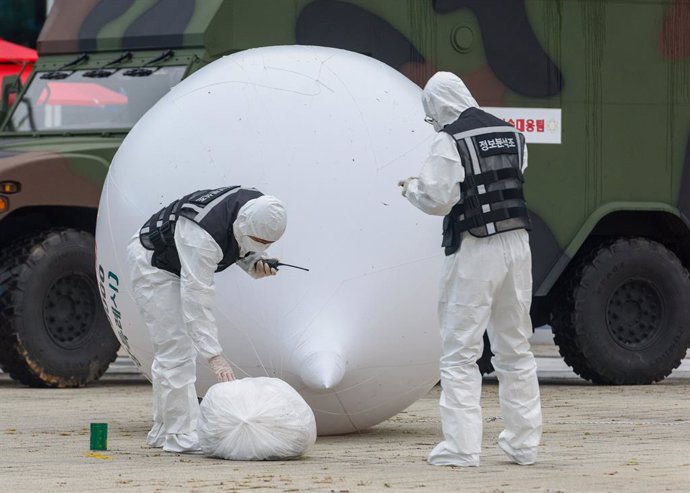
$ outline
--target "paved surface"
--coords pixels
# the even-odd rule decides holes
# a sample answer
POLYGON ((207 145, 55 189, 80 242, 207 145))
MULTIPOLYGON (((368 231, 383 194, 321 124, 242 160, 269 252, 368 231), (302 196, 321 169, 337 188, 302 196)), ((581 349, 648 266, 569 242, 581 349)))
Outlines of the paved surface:
POLYGON ((335 492, 420 490, 425 491, 517 492, 690 491, 690 366, 686 363, 663 383, 648 386, 596 387, 573 376, 557 356, 547 332, 538 333, 532 343, 539 362, 545 426, 539 464, 524 468, 508 462, 495 443, 502 426, 497 400, 497 383, 490 376, 485 379, 483 398, 485 424, 482 463, 480 469, 438 468, 427 465, 424 457, 440 438, 437 388, 395 417, 361 434, 319 438, 315 446, 300 460, 281 462, 230 462, 202 457, 163 453, 143 445, 149 425, 150 385, 123 359, 98 383, 86 389, 62 390, 27 389, 13 382, 5 375, 0 375, 0 492, 73 491, 312 491, 335 492), (89 422, 109 423, 109 450, 100 454, 89 453, 89 422))
POLYGON ((418 490, 432 492, 442 491, 503 492, 689 491, 690 479, 690 381, 677 379, 650 386, 622 387, 597 387, 580 381, 541 383, 545 425, 539 464, 525 468, 509 463, 494 443, 502 426, 497 403, 497 384, 485 381, 483 396, 485 425, 482 464, 479 469, 435 468, 424 463, 426 454, 440 438, 437 388, 395 417, 361 434, 319 438, 315 446, 301 460, 282 462, 231 462, 195 456, 169 454, 146 448, 143 442, 149 426, 150 386, 140 380, 112 374, 88 389, 64 390, 42 390, 22 388, 5 377, 0 380, 0 492, 68 491, 315 491, 334 492, 418 490), (109 451, 94 456, 89 453, 89 422, 109 423, 109 451))

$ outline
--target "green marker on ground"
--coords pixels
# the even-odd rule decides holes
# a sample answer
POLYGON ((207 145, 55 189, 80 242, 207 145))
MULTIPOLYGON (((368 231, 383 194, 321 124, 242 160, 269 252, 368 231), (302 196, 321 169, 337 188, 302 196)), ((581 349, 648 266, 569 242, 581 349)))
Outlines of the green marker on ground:
POLYGON ((103 450, 107 450, 107 441, 108 427, 107 423, 90 423, 90 450, 94 450, 98 451, 103 450))

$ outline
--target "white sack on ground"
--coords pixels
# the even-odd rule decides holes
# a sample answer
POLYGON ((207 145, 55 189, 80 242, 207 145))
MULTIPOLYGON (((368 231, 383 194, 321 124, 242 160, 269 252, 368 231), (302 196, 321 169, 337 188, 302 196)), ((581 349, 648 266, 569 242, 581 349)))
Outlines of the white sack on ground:
POLYGON ((316 441, 316 426, 314 414, 302 397, 288 384, 278 378, 258 377, 237 380, 213 385, 206 394, 201 404, 201 416, 198 427, 199 441, 204 453, 211 456, 234 460, 269 460, 294 458, 300 456, 316 441))

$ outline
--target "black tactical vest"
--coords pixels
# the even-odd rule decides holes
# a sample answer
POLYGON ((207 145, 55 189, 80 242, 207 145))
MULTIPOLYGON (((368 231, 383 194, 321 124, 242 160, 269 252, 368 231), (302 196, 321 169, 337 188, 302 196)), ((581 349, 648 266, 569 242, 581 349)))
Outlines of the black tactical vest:
POLYGON ((179 276, 181 267, 179 257, 174 239, 175 226, 178 217, 183 216, 195 222, 212 236, 223 252, 223 257, 217 268, 216 272, 222 271, 240 259, 240 249, 233 233, 233 224, 241 207, 249 201, 264 195, 257 190, 235 186, 209 190, 201 190, 182 197, 156 213, 144 224, 140 231, 140 240, 143 247, 154 252, 150 263, 155 267, 167 271, 179 276))
POLYGON ((456 252, 460 245, 461 233, 467 231, 475 237, 485 237, 516 229, 530 229, 530 222, 523 192, 524 179, 522 173, 524 146, 525 142, 524 135, 506 122, 477 108, 469 108, 463 112, 457 120, 442 130, 454 137, 465 172, 465 180, 460 184, 461 192, 461 199, 444 219, 444 230, 443 245, 447 256, 456 252))

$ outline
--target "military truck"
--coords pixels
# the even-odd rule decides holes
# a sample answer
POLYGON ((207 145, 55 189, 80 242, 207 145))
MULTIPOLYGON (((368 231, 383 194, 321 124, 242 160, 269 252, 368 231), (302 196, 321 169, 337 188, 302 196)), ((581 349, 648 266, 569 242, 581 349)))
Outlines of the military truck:
MULTIPOLYGON (((534 326, 550 323, 564 360, 583 378, 602 384, 642 384, 661 380, 681 363, 690 342, 690 63, 690 3, 670 0, 621 0, 613 3, 584 0, 252 0, 169 0, 126 2, 90 0, 56 0, 37 44, 40 57, 28 85, 6 84, 2 92, 6 115, 0 132, 0 365, 16 379, 33 386, 81 386, 100 377, 116 354, 118 344, 102 312, 94 259, 94 229, 100 189, 116 149, 137 119, 178 81, 221 56, 252 47, 282 44, 322 45, 357 51, 389 64, 421 86, 438 70, 453 71, 464 79, 480 103, 524 131, 530 144, 526 191, 533 222, 531 236, 534 282, 532 312, 534 326), (17 103, 7 109, 8 96, 18 92, 17 103)), ((480 366, 490 372, 488 346, 480 366)))

